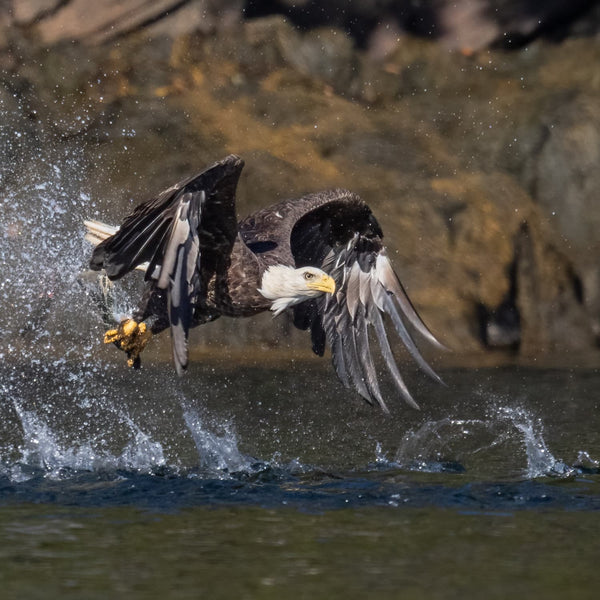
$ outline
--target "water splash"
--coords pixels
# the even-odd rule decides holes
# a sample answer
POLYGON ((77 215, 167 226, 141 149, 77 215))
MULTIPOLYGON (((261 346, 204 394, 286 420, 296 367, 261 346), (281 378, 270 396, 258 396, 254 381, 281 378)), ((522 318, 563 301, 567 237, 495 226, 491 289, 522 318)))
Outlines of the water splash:
POLYGON ((590 474, 600 474, 600 461, 593 458, 590 455, 587 451, 579 451, 575 465, 578 470, 583 473, 590 474))
POLYGON ((529 479, 546 476, 561 477, 570 477, 578 471, 554 456, 545 442, 542 418, 536 418, 524 407, 500 407, 492 410, 485 419, 465 419, 445 418, 440 420, 427 422, 418 429, 406 434, 395 456, 394 463, 406 469, 425 472, 464 471, 464 464, 477 458, 477 455, 486 455, 485 465, 489 468, 493 461, 500 462, 505 470, 510 471, 510 466, 520 460, 521 475, 529 479))
POLYGON ((196 410, 186 408, 183 414, 184 421, 192 437, 197 450, 201 469, 219 478, 227 477, 231 473, 243 471, 251 471, 253 466, 257 461, 240 452, 236 435, 229 424, 221 425, 221 435, 212 431, 206 426, 196 410))
POLYGON ((84 439, 72 444, 60 438, 59 434, 42 418, 33 411, 24 410, 18 402, 14 400, 14 408, 20 420, 23 432, 23 438, 18 450, 20 455, 18 459, 5 467, 10 479, 17 482, 26 480, 35 474, 41 473, 49 479, 63 479, 71 473, 83 471, 101 471, 122 469, 140 472, 152 473, 155 469, 166 464, 162 445, 154 440, 127 417, 122 418, 131 427, 132 437, 120 454, 115 455, 101 448, 105 440, 100 439, 84 439))
POLYGON ((435 473, 447 470, 454 471, 464 470, 461 463, 465 456, 459 448, 459 442, 464 440, 471 435, 473 426, 478 426, 480 421, 445 418, 440 420, 427 422, 418 429, 405 435, 394 459, 394 464, 413 471, 430 472, 435 473))
POLYGON ((505 419, 508 424, 513 426, 521 435, 521 441, 527 460, 526 477, 532 479, 544 476, 550 476, 567 477, 572 475, 577 471, 560 460, 555 458, 548 448, 543 436, 543 423, 540 417, 534 418, 527 410, 520 408, 500 408, 497 413, 499 420, 505 419))
MULTIPOLYGON (((97 359, 98 339, 107 319, 97 308, 104 301, 96 274, 90 279, 83 278, 91 248, 83 238, 82 220, 95 212, 95 203, 85 191, 85 163, 82 146, 47 140, 35 149, 14 149, 15 160, 4 162, 0 175, 0 260, 4 267, 0 285, 0 304, 11 309, 0 312, 0 358, 2 365, 0 396, 3 407, 1 456, 2 472, 15 482, 39 474, 51 478, 62 478, 69 472, 126 469, 149 473, 167 464, 163 445, 126 413, 118 383, 112 383, 107 375, 110 366, 97 359)), ((134 290, 121 287, 111 291, 112 313, 108 318, 114 320, 131 309, 134 290)), ((15 116, 3 113, 7 125, 2 131, 9 141, 19 138, 7 134, 15 116)), ((3 146, 5 154, 13 151, 7 146, 3 146)))
POLYGON ((164 467, 167 463, 163 448, 160 442, 153 440, 150 434, 146 433, 134 422, 128 417, 124 417, 134 435, 130 442, 126 445, 122 452, 117 459, 117 463, 120 468, 124 468, 150 472, 157 467, 164 467))

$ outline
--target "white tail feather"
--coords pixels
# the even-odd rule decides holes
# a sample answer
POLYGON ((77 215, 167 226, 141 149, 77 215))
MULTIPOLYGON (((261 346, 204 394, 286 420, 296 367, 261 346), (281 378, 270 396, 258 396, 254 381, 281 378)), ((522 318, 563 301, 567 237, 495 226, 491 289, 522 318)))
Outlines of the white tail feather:
MULTIPOLYGON (((84 224, 87 230, 84 238, 95 247, 103 241, 117 233, 119 230, 119 226, 112 226, 96 220, 85 220, 84 224)), ((150 264, 146 262, 137 266, 136 269, 145 272, 150 264)))
POLYGON ((95 246, 104 240, 113 235, 119 230, 119 226, 111 226, 96 220, 85 220, 84 224, 87 230, 85 237, 85 239, 95 246))

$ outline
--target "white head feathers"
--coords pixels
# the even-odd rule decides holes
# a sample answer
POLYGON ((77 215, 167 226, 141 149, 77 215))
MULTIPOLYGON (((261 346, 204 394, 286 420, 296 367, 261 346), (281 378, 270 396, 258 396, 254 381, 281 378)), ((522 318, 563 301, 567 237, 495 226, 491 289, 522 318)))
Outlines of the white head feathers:
POLYGON ((324 293, 335 293, 335 281, 322 270, 314 267, 308 267, 296 268, 283 265, 275 265, 270 267, 264 272, 261 283, 262 287, 258 290, 266 299, 273 300, 271 308, 276 316, 286 309, 310 298, 317 297, 324 293))

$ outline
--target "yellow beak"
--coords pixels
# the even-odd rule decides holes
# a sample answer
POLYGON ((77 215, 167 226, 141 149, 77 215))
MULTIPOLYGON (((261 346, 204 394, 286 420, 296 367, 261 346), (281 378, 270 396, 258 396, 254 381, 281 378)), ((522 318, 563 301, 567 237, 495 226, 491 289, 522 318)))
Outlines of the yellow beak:
POLYGON ((325 274, 320 278, 315 281, 311 281, 307 283, 307 287, 319 291, 332 294, 335 292, 336 288, 335 282, 333 278, 325 274))

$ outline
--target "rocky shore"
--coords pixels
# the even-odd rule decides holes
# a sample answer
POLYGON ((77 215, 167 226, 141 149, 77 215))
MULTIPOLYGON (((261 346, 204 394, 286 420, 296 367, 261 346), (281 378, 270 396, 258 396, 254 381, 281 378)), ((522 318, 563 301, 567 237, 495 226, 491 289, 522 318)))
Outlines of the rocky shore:
MULTIPOLYGON (((75 144, 83 154, 86 193, 95 201, 98 213, 117 222, 130 207, 130 197, 139 200, 231 152, 242 155, 247 165, 239 188, 240 215, 280 199, 330 187, 346 187, 359 193, 372 207, 382 224, 393 261, 422 317, 445 344, 457 352, 545 357, 562 353, 599 353, 600 321, 600 40, 597 36, 569 37, 559 42, 536 39, 516 50, 456 47, 396 30, 375 53, 374 41, 366 48, 341 27, 326 25, 302 30, 282 14, 244 19, 243 2, 98 1, 93 10, 83 1, 32 0, 0 4, 0 107, 3 117, 2 187, 36 164, 40 150, 75 144)), ((213 325, 210 335, 236 343, 237 336, 267 345, 275 343, 270 317, 252 323, 213 325)), ((285 344, 307 345, 303 335, 297 332, 285 344)))

